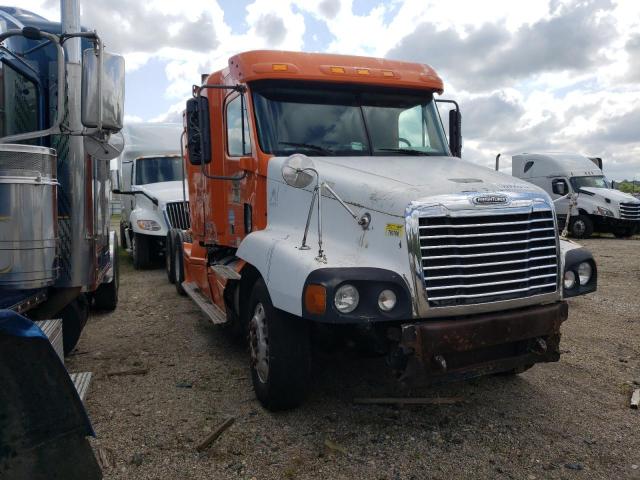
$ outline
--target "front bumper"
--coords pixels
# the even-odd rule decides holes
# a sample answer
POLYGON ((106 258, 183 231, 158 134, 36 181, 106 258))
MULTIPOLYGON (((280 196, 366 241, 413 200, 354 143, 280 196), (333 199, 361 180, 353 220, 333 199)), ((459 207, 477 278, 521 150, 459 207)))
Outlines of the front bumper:
POLYGON ((403 326, 398 350, 392 356, 392 365, 398 370, 401 380, 412 383, 422 380, 429 382, 470 378, 525 367, 541 362, 554 362, 559 360, 560 325, 568 318, 568 308, 565 301, 551 304, 503 312, 478 315, 471 317, 420 322, 403 326))

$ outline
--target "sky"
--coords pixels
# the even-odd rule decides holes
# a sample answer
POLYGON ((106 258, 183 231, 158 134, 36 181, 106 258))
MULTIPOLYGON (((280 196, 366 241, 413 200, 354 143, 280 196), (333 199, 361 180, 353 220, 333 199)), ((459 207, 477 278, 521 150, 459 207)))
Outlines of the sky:
MULTIPOLYGON (((501 169, 510 173, 510 155, 525 152, 565 151, 603 158, 605 174, 614 180, 640 178, 640 0, 385 0, 181 0, 103 0, 81 0, 82 25, 99 31, 109 51, 126 56, 126 121, 180 121, 184 103, 202 74, 226 67, 229 56, 242 51, 262 48, 372 56, 426 63, 435 68, 446 84, 443 98, 455 99, 460 104, 463 117, 463 158, 492 167, 496 153, 503 153, 501 169)), ((53 20, 59 19, 59 0, 20 0, 20 6, 53 20)))

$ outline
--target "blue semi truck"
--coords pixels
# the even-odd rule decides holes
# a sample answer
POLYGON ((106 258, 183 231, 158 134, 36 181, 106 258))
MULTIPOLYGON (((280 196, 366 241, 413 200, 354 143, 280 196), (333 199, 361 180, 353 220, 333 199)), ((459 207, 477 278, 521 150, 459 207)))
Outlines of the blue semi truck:
POLYGON ((91 309, 114 310, 118 301, 117 236, 110 228, 110 161, 122 151, 121 131, 124 114, 124 58, 105 52, 99 34, 80 27, 79 0, 61 0, 61 22, 53 22, 20 8, 0 7, 0 376, 4 388, 0 389, 0 478, 99 478, 100 472, 85 436, 93 432, 80 401, 88 386, 89 374, 68 375, 62 360, 76 345, 91 309))

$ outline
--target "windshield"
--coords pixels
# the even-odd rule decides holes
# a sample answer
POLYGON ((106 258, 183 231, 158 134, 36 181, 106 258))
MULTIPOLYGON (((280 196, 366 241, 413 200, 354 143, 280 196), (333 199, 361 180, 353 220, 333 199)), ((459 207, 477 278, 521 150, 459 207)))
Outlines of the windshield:
POLYGON ((382 88, 359 85, 337 85, 283 81, 263 81, 251 84, 260 147, 266 153, 284 156, 297 152, 313 155, 336 155, 343 156, 366 155, 449 155, 449 150, 431 92, 382 88))
POLYGON ((582 176, 580 177, 572 177, 571 180, 574 190, 578 190, 583 187, 606 188, 610 188, 609 182, 607 180, 604 176, 582 176))
POLYGON ((174 156, 163 156, 161 157, 153 157, 139 158, 136 160, 135 185, 143 185, 153 183, 173 181, 180 181, 182 178, 182 171, 181 158, 174 156))

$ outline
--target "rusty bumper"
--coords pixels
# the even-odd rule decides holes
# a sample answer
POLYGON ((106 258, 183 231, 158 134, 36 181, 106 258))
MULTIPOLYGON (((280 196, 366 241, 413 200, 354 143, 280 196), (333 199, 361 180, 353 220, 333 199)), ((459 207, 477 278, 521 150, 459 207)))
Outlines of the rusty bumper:
POLYGON ((524 369, 536 363, 559 361, 560 325, 568 318, 567 302, 558 302, 553 304, 468 317, 433 321, 404 325, 395 364, 396 368, 401 367, 399 372, 402 380, 413 382, 420 379, 430 381, 467 378, 504 371, 524 369))

